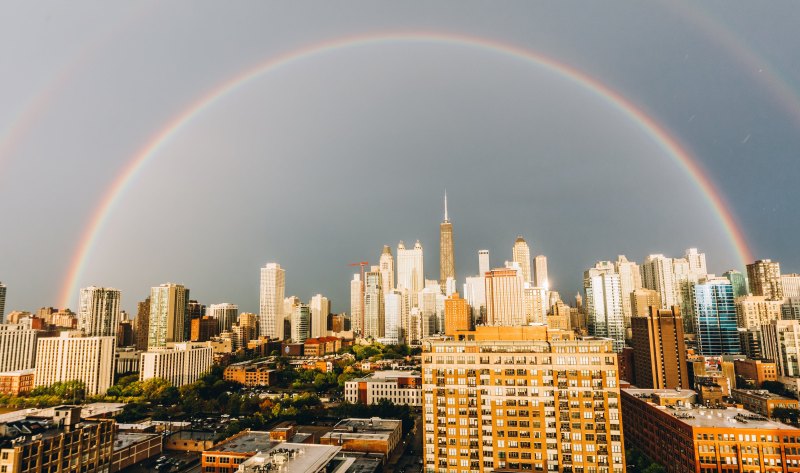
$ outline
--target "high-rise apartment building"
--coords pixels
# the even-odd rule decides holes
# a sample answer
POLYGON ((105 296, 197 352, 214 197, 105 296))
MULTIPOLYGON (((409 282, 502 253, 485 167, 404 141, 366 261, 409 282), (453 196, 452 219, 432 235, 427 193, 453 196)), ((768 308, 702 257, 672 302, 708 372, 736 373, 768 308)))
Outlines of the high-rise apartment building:
POLYGON ((467 473, 497 471, 602 471, 622 473, 624 469, 623 435, 620 417, 617 357, 613 352, 611 340, 594 338, 574 340, 571 332, 549 331, 543 326, 495 327, 482 326, 471 332, 461 332, 456 340, 437 340, 423 344, 422 363, 425 471, 443 473, 467 473))
POLYGON ((291 318, 291 338, 293 343, 303 343, 306 339, 310 338, 311 310, 309 306, 305 304, 300 303, 292 305, 291 318))
POLYGON ((364 285, 360 274, 354 274, 353 279, 350 283, 350 303, 351 311, 350 315, 351 323, 351 329, 358 335, 363 336, 364 324, 364 285))
POLYGON ((512 261, 518 264, 522 273, 523 282, 533 282, 531 267, 531 256, 528 244, 522 236, 518 236, 516 239, 512 249, 512 261))
POLYGON ((730 270, 725 272, 722 276, 728 279, 731 283, 733 287, 734 294, 734 298, 738 298, 749 294, 747 280, 744 274, 739 271, 735 270, 730 270))
POLYGON ((777 320, 781 319, 781 313, 782 301, 769 300, 764 296, 745 296, 735 299, 735 306, 739 328, 747 329, 760 330, 761 326, 769 323, 773 320, 777 320))
POLYGON ((321 294, 317 294, 311 298, 309 305, 311 310, 310 333, 310 337, 317 338, 327 336, 328 332, 328 316, 331 312, 330 300, 321 294))
POLYGON ((210 304, 205 312, 206 312, 206 316, 214 318, 217 322, 219 327, 219 333, 226 331, 230 331, 234 323, 238 320, 239 312, 238 305, 229 303, 222 303, 218 304, 210 304))
POLYGON ((705 253, 700 253, 697 248, 690 248, 686 250, 684 257, 688 261, 689 267, 689 271, 697 274, 702 275, 707 274, 706 256, 705 253))
POLYGON ((647 257, 641 267, 642 279, 642 283, 644 287, 658 292, 661 298, 661 308, 666 309, 680 304, 679 290, 676 286, 673 258, 668 258, 661 254, 654 254, 647 257))
POLYGON ((594 336, 611 338, 614 342, 614 351, 621 352, 625 345, 625 330, 622 309, 622 300, 619 275, 614 271, 614 265, 609 261, 601 261, 584 273, 584 290, 586 298, 586 314, 589 333, 594 336))
POLYGON ((187 310, 187 303, 189 299, 189 290, 182 285, 178 284, 167 283, 151 288, 150 301, 148 348, 162 347, 171 342, 180 342, 186 340, 189 328, 187 310))
POLYGON ((25 323, 21 324, 0 324, 0 372, 4 372, 15 371, 34 368, 36 359, 37 331, 31 328, 30 323, 25 323))
POLYGON ((80 289, 78 320, 78 328, 87 336, 116 336, 120 313, 120 305, 121 293, 117 289, 92 286, 80 289))
POLYGON ((523 279, 519 270, 514 268, 496 268, 486 273, 485 278, 486 316, 485 325, 499 325, 508 326, 525 324, 525 313, 523 303, 523 279))
POLYGON ((487 272, 490 271, 491 266, 490 265, 490 257, 489 250, 482 249, 478 251, 478 260, 479 268, 478 275, 483 278, 487 272))
POLYGON ((538 323, 542 324, 546 322, 546 317, 548 310, 548 291, 543 287, 535 287, 530 285, 530 283, 523 284, 523 300, 525 323, 538 323))
POLYGON ((790 297, 786 298, 781 306, 781 319, 788 320, 800 320, 800 297, 790 297))
POLYGON ((471 308, 472 312, 472 319, 477 323, 482 323, 483 318, 485 317, 486 307, 485 279, 484 274, 479 275, 480 276, 467 277, 463 286, 464 288, 464 297, 471 308))
POLYGON ((95 396, 104 394, 113 383, 115 344, 115 336, 93 337, 83 337, 80 332, 62 332, 59 337, 38 338, 34 380, 35 386, 49 386, 54 383, 78 380, 84 383, 86 396, 95 396))
POLYGON ((447 197, 445 191, 444 204, 444 219, 440 226, 440 284, 442 288, 446 287, 448 278, 456 279, 452 224, 449 219, 447 205, 447 197))
POLYGON ((695 327, 698 345, 699 353, 706 356, 717 356, 725 354, 739 354, 741 349, 739 342, 735 304, 733 296, 733 287, 726 278, 710 278, 701 281, 693 286, 695 327))
POLYGON ((402 241, 398 244, 397 253, 397 289, 405 288, 409 291, 411 306, 414 307, 418 306, 417 297, 418 293, 425 287, 424 282, 423 248, 417 239, 413 249, 407 249, 402 241))
POLYGON ((369 338, 376 339, 384 337, 385 331, 385 313, 384 296, 382 288, 382 276, 377 266, 373 266, 371 271, 365 273, 364 308, 364 337, 369 338))
POLYGON ((247 347, 248 342, 257 338, 258 336, 258 315, 253 313, 244 312, 239 314, 238 324, 232 328, 232 332, 238 333, 237 341, 241 347, 247 347))
POLYGON ((404 302, 404 298, 402 292, 393 289, 391 292, 385 294, 384 327, 384 334, 382 340, 384 344, 399 344, 403 339, 404 302))
POLYGON ((632 306, 632 301, 631 294, 635 291, 643 287, 639 265, 635 262, 630 261, 623 255, 619 255, 617 261, 614 263, 615 271, 620 277, 620 285, 622 305, 623 319, 626 330, 631 328, 631 317, 635 315, 632 306))
POLYGON ((205 342, 211 340, 212 337, 217 337, 220 333, 220 325, 218 320, 211 316, 202 316, 204 317, 190 319, 190 335, 189 340, 193 342, 205 342))
POLYGON ((780 276, 781 281, 781 285, 783 292, 783 298, 796 298, 800 297, 800 274, 793 273, 791 274, 784 274, 780 276))
POLYGON ((276 263, 268 263, 265 267, 261 268, 260 285, 260 301, 259 324, 260 336, 265 336, 272 339, 281 340, 285 339, 284 324, 283 302, 285 294, 285 271, 276 263))
POLYGON ((661 303, 661 299, 657 291, 651 289, 641 288, 633 291, 629 297, 631 306, 632 316, 647 317, 650 313, 650 307, 655 306, 660 307, 661 303))
POLYGON ((746 265, 749 288, 752 295, 760 296, 764 296, 771 300, 782 300, 784 296, 781 281, 780 263, 766 259, 764 260, 758 260, 753 263, 746 265))
POLYGON ((800 376, 800 321, 796 320, 775 320, 763 326, 762 327, 762 350, 765 358, 775 361, 778 367, 778 371, 781 376, 794 377, 800 376))
POLYGON ((675 306, 670 310, 663 310, 651 305, 650 312, 646 317, 634 316, 631 320, 633 336, 634 360, 634 366, 636 385, 641 388, 664 389, 682 388, 689 389, 689 380, 684 339, 683 323, 679 306, 675 306))
POLYGON ((379 265, 382 276, 382 285, 385 294, 391 291, 395 288, 394 274, 395 272, 394 263, 394 259, 390 248, 388 245, 384 245, 382 252, 379 259, 379 265))
POLYGON ((153 378, 159 378, 164 379, 174 386, 179 387, 193 382, 199 379, 201 375, 209 371, 213 363, 213 355, 211 346, 207 343, 198 343, 187 342, 183 343, 175 343, 168 346, 150 350, 142 354, 140 367, 140 380, 145 380, 153 378))
POLYGON ((5 303, 6 299, 7 287, 0 281, 0 324, 5 322, 5 303))
POLYGON ((550 285, 548 273, 547 257, 543 255, 536 255, 533 260, 533 285, 536 287, 541 287, 550 290, 550 285))
POLYGON ((471 310, 466 300, 460 297, 458 293, 454 293, 445 300, 444 307, 445 322, 443 331, 445 335, 451 336, 455 336, 457 331, 466 331, 471 329, 471 310))
POLYGON ((136 326, 135 334, 136 340, 135 345, 137 351, 146 351, 148 347, 149 335, 150 305, 150 299, 149 297, 137 303, 137 314, 135 322, 136 326))

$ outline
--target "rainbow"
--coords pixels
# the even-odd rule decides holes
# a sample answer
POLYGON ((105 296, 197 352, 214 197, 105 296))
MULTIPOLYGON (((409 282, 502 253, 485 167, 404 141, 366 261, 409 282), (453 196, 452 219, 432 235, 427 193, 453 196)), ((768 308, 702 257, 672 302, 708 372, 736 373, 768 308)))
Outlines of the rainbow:
POLYGON ((140 170, 162 150, 173 137, 188 127, 192 120, 210 109, 215 103, 231 94, 244 85, 268 73, 288 65, 342 49, 401 42, 412 43, 432 43, 474 48, 518 59, 542 68, 586 90, 627 117, 659 147, 675 160, 704 193, 719 222, 725 230, 743 266, 752 259, 746 239, 722 196, 698 164, 679 142, 651 117, 623 96, 597 80, 572 67, 528 49, 484 38, 437 32, 401 32, 397 33, 381 33, 346 37, 314 44, 273 57, 225 81, 198 99, 162 127, 128 162, 107 190, 91 217, 79 241, 79 245, 68 268, 68 273, 61 292, 61 306, 67 307, 73 294, 77 292, 79 280, 91 250, 111 211, 140 170))

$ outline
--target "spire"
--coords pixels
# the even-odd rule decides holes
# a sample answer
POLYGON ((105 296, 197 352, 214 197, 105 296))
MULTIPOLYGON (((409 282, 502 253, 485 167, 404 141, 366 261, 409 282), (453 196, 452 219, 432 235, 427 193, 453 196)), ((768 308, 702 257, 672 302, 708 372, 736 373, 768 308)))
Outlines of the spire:
POLYGON ((445 188, 444 197, 444 220, 445 222, 449 222, 447 204, 447 195, 446 190, 445 188))

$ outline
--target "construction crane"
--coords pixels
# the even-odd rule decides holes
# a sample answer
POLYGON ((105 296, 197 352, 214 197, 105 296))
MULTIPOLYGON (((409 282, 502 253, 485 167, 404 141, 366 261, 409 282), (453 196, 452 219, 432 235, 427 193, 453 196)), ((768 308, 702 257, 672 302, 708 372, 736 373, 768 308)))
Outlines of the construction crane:
POLYGON ((365 261, 354 263, 347 265, 353 267, 360 266, 360 291, 361 295, 360 300, 360 312, 359 327, 360 331, 359 335, 363 337, 364 325, 364 308, 365 310, 364 301, 365 277, 365 272, 364 267, 369 266, 369 262, 365 261))

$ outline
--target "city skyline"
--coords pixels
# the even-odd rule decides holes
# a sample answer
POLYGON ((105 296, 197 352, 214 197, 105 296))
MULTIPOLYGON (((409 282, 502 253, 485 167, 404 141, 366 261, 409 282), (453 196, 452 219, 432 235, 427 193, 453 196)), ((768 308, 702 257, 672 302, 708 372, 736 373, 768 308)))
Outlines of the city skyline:
POLYGON ((373 247, 419 238, 430 253, 436 246, 442 189, 447 188, 458 275, 474 273, 472 251, 485 247, 504 260, 509 239, 525 234, 533 253, 549 256, 551 284, 564 292, 579 287, 580 272, 594 261, 623 254, 638 261, 650 253, 678 254, 683 248, 700 247, 714 257, 713 270, 744 269, 739 256, 744 239, 754 259, 771 258, 796 272, 800 259, 786 236, 796 233, 792 205, 800 192, 790 178, 798 173, 800 105, 796 92, 800 71, 790 60, 795 8, 781 3, 755 15, 743 1, 740 8, 691 8, 670 2, 647 7, 614 2, 591 6, 511 4, 501 11, 486 4, 393 5, 385 9, 320 5, 317 16, 295 5, 236 8, 213 4, 193 5, 196 20, 187 26, 183 5, 15 5, 0 29, 7 45, 35 30, 41 32, 0 59, 6 74, 0 114, 0 200, 10 203, 3 215, 4 243, 0 249, 0 280, 9 287, 7 310, 77 303, 78 289, 95 284, 121 288, 126 311, 155 282, 180 280, 208 302, 235 300, 252 311, 252 295, 258 290, 252 276, 265 261, 280 261, 289 271, 287 286, 303 298, 324 291, 341 310, 347 292, 337 282, 348 273, 348 262, 377 259, 373 247), (302 176, 304 197, 288 198, 296 189, 283 176, 302 176), (231 245, 209 228, 221 222, 237 242, 231 245), (145 80, 150 71, 169 71, 159 81, 145 80), (181 212, 157 212, 166 201, 181 212), (231 286, 219 285, 219 273, 231 278, 231 286))

